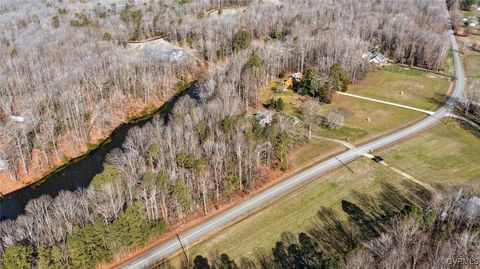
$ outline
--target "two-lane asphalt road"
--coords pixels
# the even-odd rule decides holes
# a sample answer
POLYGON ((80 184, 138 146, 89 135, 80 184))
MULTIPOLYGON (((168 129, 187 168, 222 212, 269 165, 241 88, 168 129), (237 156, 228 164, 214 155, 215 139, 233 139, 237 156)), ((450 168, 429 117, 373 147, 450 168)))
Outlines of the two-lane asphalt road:
MULTIPOLYGON (((266 202, 292 189, 329 171, 342 165, 340 161, 345 163, 353 160, 372 150, 375 150, 421 131, 435 124, 443 117, 448 115, 457 102, 461 99, 465 81, 463 68, 455 39, 451 30, 449 36, 453 52, 455 64, 455 70, 457 79, 455 87, 449 99, 445 105, 440 108, 432 115, 407 128, 359 147, 351 149, 345 152, 327 160, 281 182, 237 205, 204 222, 199 224, 180 234, 182 243, 189 243, 205 235, 210 233, 245 214, 253 209, 260 207, 266 202)), ((166 257, 180 249, 181 247, 177 239, 173 238, 138 256, 118 267, 124 269, 131 269, 146 268, 162 258, 166 257)))

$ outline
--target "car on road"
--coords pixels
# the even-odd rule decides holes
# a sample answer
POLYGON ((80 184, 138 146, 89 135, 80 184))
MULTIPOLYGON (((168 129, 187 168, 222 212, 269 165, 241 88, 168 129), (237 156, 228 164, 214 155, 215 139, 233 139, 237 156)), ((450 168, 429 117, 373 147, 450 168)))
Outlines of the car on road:
POLYGON ((383 161, 385 160, 380 156, 373 156, 375 157, 371 158, 372 160, 378 163, 382 162, 383 161))

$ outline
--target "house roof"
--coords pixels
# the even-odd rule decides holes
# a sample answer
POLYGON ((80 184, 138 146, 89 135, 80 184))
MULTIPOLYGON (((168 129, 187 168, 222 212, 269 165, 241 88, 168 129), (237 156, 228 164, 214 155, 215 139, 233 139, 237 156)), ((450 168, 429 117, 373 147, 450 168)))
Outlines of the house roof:
POLYGON ((7 169, 8 165, 6 161, 0 160, 0 170, 2 170, 7 169))
POLYGON ((369 62, 382 63, 386 62, 387 60, 387 59, 383 54, 379 53, 377 54, 376 54, 370 58, 369 62))
POLYGON ((386 60, 385 56, 383 54, 379 53, 380 54, 377 54, 374 58, 378 60, 383 62, 384 61, 386 60))
POLYGON ((299 72, 292 74, 292 76, 291 77, 298 80, 298 79, 302 79, 303 78, 303 74, 299 72))
POLYGON ((267 110, 263 110, 265 111, 257 112, 255 115, 255 116, 258 121, 270 118, 272 116, 272 112, 267 110))

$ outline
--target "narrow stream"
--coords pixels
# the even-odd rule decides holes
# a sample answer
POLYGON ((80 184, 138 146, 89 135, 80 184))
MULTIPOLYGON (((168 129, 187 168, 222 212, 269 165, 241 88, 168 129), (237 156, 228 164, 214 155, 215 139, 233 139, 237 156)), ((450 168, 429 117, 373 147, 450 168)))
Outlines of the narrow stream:
MULTIPOLYGON (((14 219, 18 216, 24 213, 25 207, 31 199, 37 198, 45 194, 55 197, 61 190, 74 191, 83 187, 88 187, 94 176, 103 171, 103 164, 108 153, 117 148, 121 148, 125 140, 129 130, 134 127, 141 127, 152 120, 153 116, 146 119, 138 120, 124 124, 115 129, 111 135, 110 142, 102 145, 85 156, 69 164, 61 170, 57 171, 44 179, 42 183, 31 185, 5 195, 0 201, 0 220, 9 219, 14 219)), ((167 121, 173 107, 180 97, 188 95, 193 99, 199 100, 197 83, 192 83, 188 89, 178 94, 151 115, 160 114, 167 121)))

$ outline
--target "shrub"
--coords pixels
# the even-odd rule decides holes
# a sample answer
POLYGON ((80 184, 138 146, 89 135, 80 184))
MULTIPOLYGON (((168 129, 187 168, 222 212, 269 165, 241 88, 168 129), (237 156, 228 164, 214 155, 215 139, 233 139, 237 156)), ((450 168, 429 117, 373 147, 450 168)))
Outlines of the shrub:
POLYGON ((245 49, 249 47, 252 39, 252 37, 250 33, 247 31, 242 29, 235 33, 235 34, 233 37, 233 42, 232 47, 234 52, 237 52, 245 49))
POLYGON ((344 120, 344 116, 343 113, 336 108, 335 108, 330 111, 325 119, 324 124, 327 127, 331 129, 338 129, 342 127, 343 127, 344 120))

